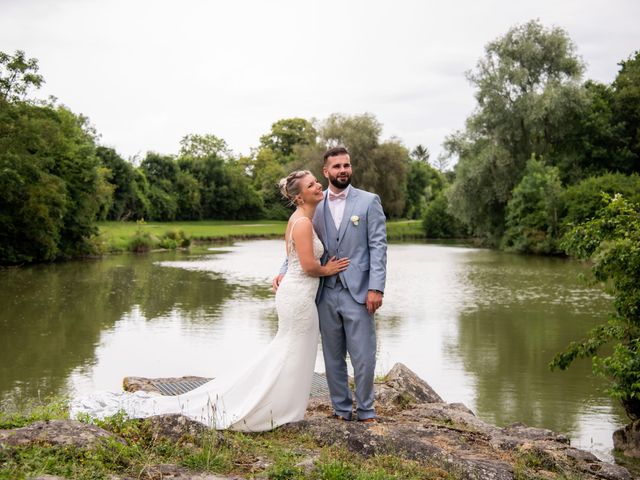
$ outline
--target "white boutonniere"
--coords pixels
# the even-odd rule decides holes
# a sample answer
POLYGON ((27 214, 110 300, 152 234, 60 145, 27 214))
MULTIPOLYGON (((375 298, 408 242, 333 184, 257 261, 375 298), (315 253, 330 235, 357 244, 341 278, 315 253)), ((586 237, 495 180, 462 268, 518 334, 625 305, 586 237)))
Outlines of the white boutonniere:
POLYGON ((352 225, 357 226, 359 223, 359 216, 355 215, 354 215, 352 217, 351 215, 350 221, 354 224, 352 225))

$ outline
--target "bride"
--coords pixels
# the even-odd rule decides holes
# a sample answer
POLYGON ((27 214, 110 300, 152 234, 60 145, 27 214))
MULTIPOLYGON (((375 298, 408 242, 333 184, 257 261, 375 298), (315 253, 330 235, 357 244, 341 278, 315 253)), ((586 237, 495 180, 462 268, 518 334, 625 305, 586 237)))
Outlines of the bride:
POLYGON ((179 413, 214 428, 244 431, 262 431, 303 419, 308 403, 317 349, 319 326, 315 298, 321 276, 329 276, 345 270, 350 260, 331 258, 324 266, 319 262, 325 250, 313 228, 311 219, 319 202, 323 200, 322 186, 309 171, 294 171, 279 182, 280 192, 297 208, 289 219, 285 235, 285 243, 288 262, 287 273, 276 291, 276 306, 279 322, 277 334, 266 348, 240 376, 232 378, 221 376, 185 394, 177 396, 161 396, 145 392, 96 392, 72 399, 70 406, 71 418, 83 414, 101 419, 123 411, 131 418, 141 418, 162 414, 179 413))

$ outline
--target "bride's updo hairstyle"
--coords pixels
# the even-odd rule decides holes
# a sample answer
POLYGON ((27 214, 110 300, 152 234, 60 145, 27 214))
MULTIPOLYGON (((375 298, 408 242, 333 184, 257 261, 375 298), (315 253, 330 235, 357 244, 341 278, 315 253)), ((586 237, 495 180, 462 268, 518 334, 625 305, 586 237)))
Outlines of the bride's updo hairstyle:
POLYGON ((307 170, 299 170, 291 172, 288 176, 281 179, 278 184, 279 189, 283 197, 289 201, 291 205, 297 205, 299 204, 296 198, 301 192, 300 179, 312 173, 307 170))

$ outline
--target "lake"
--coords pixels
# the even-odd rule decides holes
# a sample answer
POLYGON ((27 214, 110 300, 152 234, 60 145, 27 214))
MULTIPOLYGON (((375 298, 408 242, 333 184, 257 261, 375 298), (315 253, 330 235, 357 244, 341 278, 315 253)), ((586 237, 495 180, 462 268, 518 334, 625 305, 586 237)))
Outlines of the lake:
MULTIPOLYGON (((198 246, 189 251, 110 256, 103 259, 0 270, 0 401, 4 408, 53 395, 69 395, 95 390, 119 390, 124 376, 216 376, 217 372, 241 369, 276 334, 277 320, 270 282, 283 260, 284 243, 277 240, 259 240, 212 248, 198 246)), ((500 425, 520 422, 569 434, 572 444, 611 460, 612 432, 627 421, 622 410, 604 393, 605 383, 592 375, 590 361, 579 361, 566 372, 551 372, 547 366, 553 355, 605 318, 612 307, 608 295, 587 285, 578 276, 588 271, 580 263, 565 259, 525 256, 461 246, 419 243, 398 243, 389 245, 387 286, 383 306, 376 315, 378 339, 377 374, 384 375, 397 361, 405 364, 428 382, 448 402, 463 402, 482 419, 500 425)), ((315 371, 324 370, 320 348, 315 371)))

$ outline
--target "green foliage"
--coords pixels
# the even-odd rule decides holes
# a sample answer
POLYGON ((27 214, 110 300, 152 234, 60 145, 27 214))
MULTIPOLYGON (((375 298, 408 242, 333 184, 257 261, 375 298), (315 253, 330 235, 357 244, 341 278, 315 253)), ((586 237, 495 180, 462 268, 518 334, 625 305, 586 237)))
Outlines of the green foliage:
POLYGON ((42 76, 36 73, 39 69, 37 59, 33 58, 27 59, 24 51, 18 50, 12 55, 0 51, 0 102, 11 102, 24 100, 28 91, 32 87, 39 88, 44 81, 42 76))
POLYGON ((280 164, 285 164, 291 161, 296 147, 303 145, 312 145, 316 143, 317 136, 317 132, 313 125, 308 120, 300 118, 292 118, 290 119, 283 119, 276 122, 271 126, 271 133, 260 137, 260 144, 262 148, 266 148, 274 152, 280 164))
POLYGON ((546 166, 543 161, 532 157, 527 163, 523 178, 513 191, 512 197, 507 205, 506 214, 506 225, 507 229, 503 238, 503 247, 523 253, 536 253, 551 254, 560 253, 557 243, 559 238, 562 188, 557 167, 546 166))
POLYGON ((414 219, 422 218, 422 214, 428 203, 444 188, 446 181, 443 175, 424 161, 413 160, 408 163, 406 186, 406 197, 405 210, 403 215, 405 218, 414 219))
POLYGON ((572 122, 574 134, 567 139, 567 144, 562 155, 557 156, 554 163, 559 167, 562 181, 568 184, 575 183, 590 176, 601 175, 607 172, 621 172, 630 173, 633 169, 632 164, 633 156, 629 148, 629 139, 625 133, 625 123, 615 111, 615 90, 610 86, 587 80, 583 88, 586 100, 586 106, 581 116, 572 122))
POLYGON ((449 207, 445 191, 441 191, 436 196, 425 208, 422 217, 422 227, 427 238, 461 238, 467 235, 466 227, 455 217, 449 213, 449 207))
POLYGON ((593 218, 603 206, 602 192, 612 196, 619 193, 632 203, 640 203, 640 174, 627 175, 620 173, 607 173, 600 176, 587 178, 576 184, 570 186, 562 193, 562 202, 564 206, 563 222, 571 227, 593 218))
POLYGON ((287 206, 287 202, 282 196, 277 186, 280 179, 286 176, 287 172, 284 167, 278 160, 275 153, 270 148, 262 148, 257 153, 253 161, 253 184, 254 188, 262 198, 264 203, 265 218, 271 219, 286 220, 291 213, 291 208, 287 206))
POLYGON ((17 428, 25 426, 37 421, 46 421, 54 419, 63 419, 68 417, 68 403, 66 399, 58 398, 53 399, 48 399, 44 402, 31 405, 27 405, 15 410, 10 409, 5 406, 0 411, 0 430, 17 428))
POLYGON ((623 171, 632 172, 640 172, 640 54, 640 50, 634 53, 631 57, 623 61, 619 64, 621 68, 613 84, 614 95, 613 102, 616 119, 622 126, 629 152, 629 162, 628 167, 623 171))
POLYGON ((24 102, 0 103, 0 185, 4 189, 0 202, 0 263, 18 263, 36 261, 48 261, 92 252, 90 239, 95 233, 94 219, 106 202, 109 190, 105 176, 107 172, 99 172, 94 143, 85 118, 75 115, 63 107, 54 105, 34 106, 24 102))
POLYGON ((230 158, 232 154, 225 140, 218 137, 212 134, 201 135, 194 134, 184 136, 180 142, 180 157, 203 158, 213 156, 223 158, 230 158))
POLYGON ((129 162, 121 158, 114 149, 99 146, 96 150, 96 154, 102 166, 109 170, 108 182, 113 186, 111 204, 105 219, 112 220, 137 220, 149 217, 151 206, 148 197, 148 182, 141 170, 137 169, 129 162))
POLYGON ((406 176, 409 160, 409 152, 398 140, 394 139, 381 143, 379 138, 383 127, 374 116, 370 114, 347 116, 333 113, 323 124, 320 130, 320 137, 325 145, 345 145, 349 151, 353 168, 353 184, 360 188, 376 193, 380 196, 383 209, 388 217, 400 217, 405 209, 406 193, 406 176))
POLYGON ((604 283, 614 297, 614 311, 609 321, 592 329, 584 340, 571 343, 565 352, 556 355, 551 364, 552 368, 566 369, 576 358, 592 358, 595 372, 610 380, 609 394, 621 402, 631 419, 640 418, 640 205, 630 203, 619 194, 612 198, 607 197, 608 203, 594 218, 572 229, 564 238, 563 247, 569 254, 591 261, 594 280, 604 283), (602 347, 613 342, 613 352, 602 357, 596 356, 602 347))
POLYGON ((137 231, 127 240, 126 250, 135 253, 144 253, 154 249, 160 248, 164 249, 173 250, 177 248, 186 248, 190 246, 191 242, 190 238, 181 230, 173 230, 167 231, 163 236, 159 237, 144 229, 146 223, 141 220, 137 222, 137 231))
POLYGON ((484 58, 479 61, 476 70, 469 74, 470 81, 477 87, 478 110, 467 120, 466 130, 448 137, 445 145, 450 155, 457 156, 456 179, 449 194, 449 200, 457 217, 472 227, 476 234, 484 236, 497 243, 505 229, 505 210, 513 189, 522 179, 526 163, 532 155, 543 156, 553 164, 555 159, 563 156, 571 146, 567 140, 573 138, 572 126, 586 107, 586 98, 578 83, 583 67, 567 34, 560 28, 545 29, 537 20, 512 28, 502 37, 487 45, 484 58))
POLYGON ((430 158, 430 153, 429 148, 419 144, 412 150, 410 155, 413 160, 428 163, 430 158))

